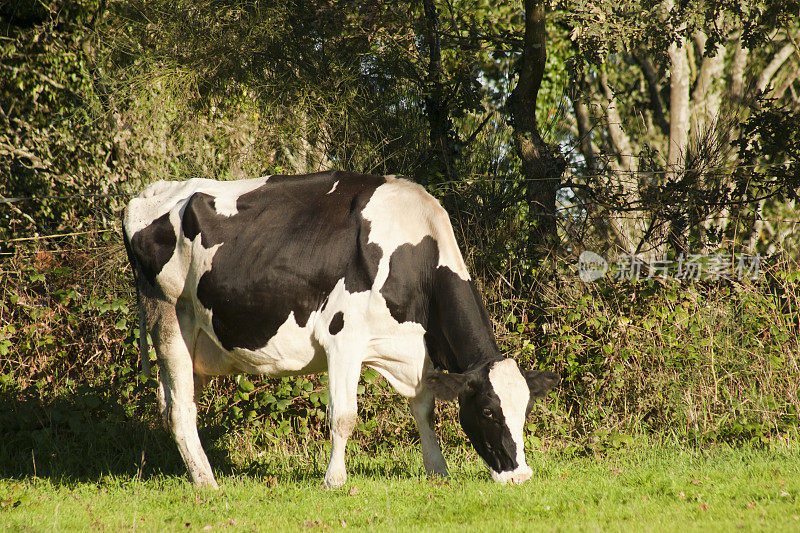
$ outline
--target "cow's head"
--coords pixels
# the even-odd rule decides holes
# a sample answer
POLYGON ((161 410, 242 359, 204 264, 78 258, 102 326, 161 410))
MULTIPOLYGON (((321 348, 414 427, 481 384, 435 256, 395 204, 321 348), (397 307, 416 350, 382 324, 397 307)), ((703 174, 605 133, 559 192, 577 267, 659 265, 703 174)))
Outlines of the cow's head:
POLYGON ((556 373, 545 371, 520 371, 515 360, 509 358, 489 363, 464 373, 448 373, 436 371, 427 377, 426 382, 438 399, 448 401, 458 399, 460 407, 460 419, 462 427, 477 452, 490 468, 491 474, 495 481, 521 483, 531 478, 532 472, 525 460, 523 433, 525 418, 532 408, 534 399, 545 395, 547 391, 560 383, 560 378, 556 373))

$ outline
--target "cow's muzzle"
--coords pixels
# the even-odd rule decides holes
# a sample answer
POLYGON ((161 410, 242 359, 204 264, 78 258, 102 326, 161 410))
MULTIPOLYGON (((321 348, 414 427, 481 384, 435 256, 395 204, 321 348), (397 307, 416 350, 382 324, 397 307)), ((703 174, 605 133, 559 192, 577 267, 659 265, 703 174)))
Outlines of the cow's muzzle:
POLYGON ((498 482, 504 484, 509 483, 520 484, 532 478, 532 470, 528 465, 523 465, 513 470, 498 473, 491 469, 490 470, 493 479, 498 482))

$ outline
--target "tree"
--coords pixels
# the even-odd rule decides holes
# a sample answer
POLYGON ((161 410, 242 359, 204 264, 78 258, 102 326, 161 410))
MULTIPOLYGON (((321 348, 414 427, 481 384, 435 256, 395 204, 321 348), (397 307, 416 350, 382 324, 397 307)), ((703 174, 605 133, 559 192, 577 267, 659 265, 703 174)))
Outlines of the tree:
POLYGON ((546 12, 547 2, 543 0, 525 0, 525 21, 522 53, 517 67, 518 81, 509 98, 508 105, 514 128, 514 144, 521 159, 526 186, 526 199, 530 219, 532 223, 528 241, 529 256, 536 263, 557 246, 556 216, 556 194, 561 185, 561 178, 565 165, 557 147, 550 146, 543 141, 538 127, 536 112, 538 96, 544 74, 546 59, 546 12))
POLYGON ((800 105, 795 89, 800 55, 796 48, 798 31, 796 2, 763 2, 759 3, 700 1, 676 4, 670 0, 648 3, 561 1, 564 29, 574 44, 572 107, 576 142, 582 158, 572 180, 586 188, 576 189, 576 198, 592 212, 602 212, 611 248, 623 253, 639 253, 652 260, 666 253, 698 252, 736 234, 758 231, 752 217, 769 203, 789 198, 798 184, 779 172, 762 172, 768 165, 779 170, 792 159, 786 154, 744 162, 739 140, 745 123, 767 105, 785 109, 784 119, 795 116, 800 105), (785 179, 772 179, 780 173, 785 179))
POLYGON ((114 170, 115 158, 113 147, 108 141, 108 123, 95 105, 97 101, 90 70, 93 51, 88 45, 105 2, 98 0, 82 0, 62 5, 58 2, 16 2, 0 4, 0 166, 0 198, 14 197, 84 195, 68 203, 54 199, 0 203, 0 214, 5 222, 0 227, 0 241, 8 242, 21 234, 28 236, 80 230, 92 224, 92 215, 105 216, 109 211, 90 196, 116 193, 119 176, 114 170))

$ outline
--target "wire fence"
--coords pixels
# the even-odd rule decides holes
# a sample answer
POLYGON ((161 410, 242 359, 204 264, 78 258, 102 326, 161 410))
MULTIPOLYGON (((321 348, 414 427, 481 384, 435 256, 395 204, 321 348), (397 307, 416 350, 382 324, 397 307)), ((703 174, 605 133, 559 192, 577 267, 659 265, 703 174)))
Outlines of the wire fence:
POLYGON ((0 204, 7 204, 28 201, 61 200, 65 200, 83 198, 88 198, 95 199, 115 197, 131 197, 135 195, 135 193, 112 193, 100 194, 82 193, 84 194, 62 195, 42 195, 19 197, 6 197, 0 196, 0 204))
MULTIPOLYGON (((621 174, 629 174, 639 176, 671 174, 678 172, 685 174, 692 173, 701 173, 710 174, 741 169, 770 168, 784 167, 800 163, 793 160, 779 163, 767 163, 747 165, 725 165, 705 167, 685 168, 679 165, 673 165, 673 169, 658 170, 637 170, 609 169, 592 172, 587 172, 584 165, 574 164, 568 164, 567 167, 576 170, 581 170, 580 176, 584 178, 599 177, 617 177, 621 174)), ((100 199, 116 197, 122 198, 134 196, 138 193, 116 192, 118 193, 80 193, 69 195, 39 195, 8 197, 0 196, 0 205, 5 204, 29 201, 58 200, 66 200, 82 198, 93 199, 100 199)), ((470 176, 455 180, 433 181, 429 185, 435 187, 446 185, 470 185, 478 183, 510 183, 523 184, 528 182, 545 181, 552 181, 552 178, 501 178, 486 174, 471 174, 470 176)), ((649 156, 639 155, 625 155, 619 157, 627 157, 644 158, 649 156)), ((639 181, 630 178, 630 182, 639 181)), ((565 187, 575 185, 567 183, 565 187)))
MULTIPOLYGON (((584 199, 574 204, 562 204, 555 209, 555 213, 549 212, 534 212, 528 214, 537 217, 565 217, 569 212, 587 220, 596 215, 586 212, 588 208, 599 206, 610 209, 619 208, 618 212, 604 214, 605 217, 620 220, 642 219, 641 213, 647 212, 646 206, 642 205, 615 206, 608 202, 601 202, 584 199)), ((0 205, 27 202, 55 200, 59 201, 83 199, 97 200, 112 198, 129 198, 138 194, 126 192, 104 193, 87 193, 66 195, 40 195, 5 197, 0 194, 0 205)), ((500 178, 486 174, 480 175, 474 174, 459 180, 436 181, 428 185, 433 188, 451 185, 466 186, 500 183, 511 183, 523 185, 527 182, 540 180, 523 178, 500 178)), ((120 231, 116 227, 73 232, 26 236, 0 241, 0 245, 72 237, 120 231)), ((779 163, 768 163, 748 165, 727 165, 694 169, 680 168, 681 173, 700 172, 707 173, 746 169, 783 167, 798 163, 798 160, 779 163)), ((618 174, 638 174, 632 181, 638 181, 638 175, 674 173, 674 170, 642 171, 627 171, 614 169, 595 172, 581 172, 581 177, 597 177, 602 176, 619 178, 618 174)), ((800 218, 792 218, 766 217, 759 213, 755 213, 757 220, 766 222, 796 224, 800 223, 800 218)), ((568 165, 569 169, 587 170, 581 165, 568 165)), ((17 250, 13 252, 0 252, 1 257, 25 251, 17 250)), ((757 203, 757 199, 743 200, 737 204, 757 203)), ((577 185, 562 181, 562 189, 577 185)), ((627 155, 623 157, 646 157, 635 155, 627 155)), ((67 250, 52 250, 58 253, 63 253, 67 250)), ((550 181, 547 177, 540 181, 550 181)))

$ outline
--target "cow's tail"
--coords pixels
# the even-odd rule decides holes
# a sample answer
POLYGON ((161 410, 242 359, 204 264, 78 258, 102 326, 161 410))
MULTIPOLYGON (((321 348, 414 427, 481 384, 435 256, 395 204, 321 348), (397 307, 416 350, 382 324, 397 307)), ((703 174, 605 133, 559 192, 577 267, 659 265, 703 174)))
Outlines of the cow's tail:
POLYGON ((139 318, 139 337, 138 341, 140 354, 141 374, 146 379, 151 377, 151 366, 149 356, 149 345, 148 347, 145 313, 142 303, 141 294, 138 277, 139 273, 139 265, 131 246, 130 240, 123 224, 123 239, 128 259, 132 269, 136 294, 137 306, 139 318))

